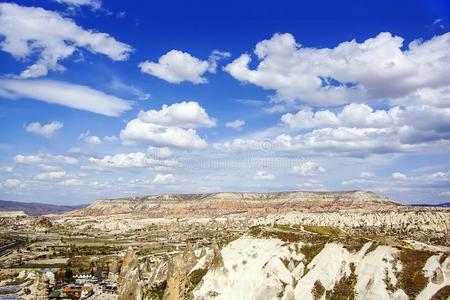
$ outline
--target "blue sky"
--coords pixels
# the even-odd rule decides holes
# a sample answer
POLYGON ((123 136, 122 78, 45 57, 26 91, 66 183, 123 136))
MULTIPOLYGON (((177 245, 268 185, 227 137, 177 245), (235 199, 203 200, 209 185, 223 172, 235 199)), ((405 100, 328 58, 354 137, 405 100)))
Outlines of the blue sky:
POLYGON ((6 2, 0 3, 0 121, 3 129, 0 135, 0 199, 68 204, 87 203, 95 199, 170 192, 318 190, 373 190, 405 203, 448 201, 450 196, 450 77, 450 6, 447 1, 333 1, 302 3, 298 1, 229 1, 218 6, 206 1, 143 1, 48 0, 6 2))

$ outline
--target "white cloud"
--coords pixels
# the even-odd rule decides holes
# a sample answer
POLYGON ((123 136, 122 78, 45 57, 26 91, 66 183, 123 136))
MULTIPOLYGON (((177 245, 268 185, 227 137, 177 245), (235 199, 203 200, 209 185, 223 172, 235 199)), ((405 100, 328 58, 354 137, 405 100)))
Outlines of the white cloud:
POLYGON ((66 176, 66 172, 64 171, 55 171, 51 172, 47 172, 38 174, 35 176, 34 175, 34 179, 39 180, 45 181, 46 180, 53 180, 62 178, 66 176))
POLYGON ((61 181, 57 183, 57 185, 62 186, 71 187, 76 186, 80 186, 84 184, 82 180, 75 178, 70 178, 61 181))
POLYGON ((217 50, 213 50, 213 51, 209 57, 208 61, 209 65, 208 70, 210 73, 215 73, 217 69, 218 61, 225 58, 228 58, 232 55, 228 52, 224 52, 217 50))
POLYGON ((40 135, 44 137, 49 138, 53 137, 56 132, 60 129, 63 128, 63 123, 58 121, 53 121, 53 122, 46 124, 41 125, 39 122, 34 122, 30 123, 25 126, 25 130, 30 133, 34 133, 40 135))
POLYGON ((216 120, 209 117, 204 108, 202 108, 196 101, 188 101, 190 102, 183 101, 183 102, 170 105, 164 104, 160 110, 141 111, 138 116, 139 119, 144 122, 165 126, 173 126, 186 128, 212 127, 216 126, 216 120))
POLYGON ((9 173, 13 172, 14 169, 12 167, 6 166, 0 166, 0 173, 9 173))
POLYGON ((245 126, 245 122, 244 120, 236 119, 238 120, 231 121, 226 123, 225 126, 231 128, 239 130, 242 129, 243 126, 245 126))
POLYGON ((231 55, 227 52, 223 52, 216 50, 212 52, 208 60, 201 60, 188 53, 177 50, 171 50, 159 58, 158 62, 145 61, 139 64, 141 72, 149 74, 172 83, 179 83, 186 81, 196 84, 206 83, 207 79, 203 76, 206 72, 215 73, 216 71, 218 60, 229 57, 231 55))
POLYGON ((49 165, 45 164, 41 164, 37 167, 42 170, 47 172, 52 171, 60 171, 61 169, 61 167, 56 165, 49 165))
POLYGON ((328 110, 321 110, 314 112, 309 108, 301 110, 295 114, 289 113, 286 114, 281 117, 281 121, 289 126, 289 127, 297 129, 309 128, 332 127, 346 126, 347 127, 362 127, 381 128, 393 126, 397 121, 402 110, 398 107, 394 107, 387 111, 383 110, 373 110, 369 105, 353 103, 344 107, 340 113, 336 114, 328 110))
POLYGON ((167 127, 149 123, 142 122, 140 119, 134 119, 127 123, 126 127, 120 132, 121 139, 126 143, 131 144, 135 143, 149 145, 159 147, 170 147, 193 150, 196 149, 204 149, 207 145, 206 141, 201 138, 194 129, 187 129, 176 127, 167 127))
POLYGON ((64 18, 56 12, 50 11, 36 7, 25 7, 10 3, 2 3, 0 6, 0 34, 4 39, 0 46, 2 50, 9 53, 19 60, 32 58, 37 54, 38 60, 21 73, 21 78, 28 78, 44 76, 51 70, 61 71, 65 69, 59 62, 64 59, 70 56, 75 52, 84 49, 96 54, 97 53, 103 54, 116 61, 122 61, 127 59, 129 54, 132 50, 131 46, 120 42, 116 40, 108 34, 84 29, 77 25, 70 19, 64 18))
POLYGON ((94 145, 98 145, 102 144, 102 143, 101 139, 98 136, 92 135, 91 136, 89 131, 86 132, 79 135, 79 139, 87 143, 94 145))
POLYGON ((153 156, 156 159, 163 159, 171 157, 173 154, 171 149, 167 147, 152 147, 150 146, 147 151, 148 154, 153 156))
POLYGON ((397 105, 412 106, 419 106, 423 105, 427 106, 431 106, 439 108, 450 108, 450 86, 446 85, 438 88, 422 88, 418 89, 411 93, 405 96, 401 97, 394 98, 390 100, 393 104, 397 105))
POLYGON ((91 88, 86 86, 51 80, 0 80, 0 96, 10 99, 28 98, 43 101, 49 103, 56 104, 109 116, 118 116, 125 111, 131 109, 131 102, 122 99, 91 88))
POLYGON ((104 135, 103 140, 107 142, 113 143, 118 141, 118 137, 114 135, 110 136, 105 136, 104 135))
POLYGON ((311 191, 323 191, 327 190, 326 186, 319 181, 317 180, 312 179, 304 181, 303 181, 300 183, 296 184, 296 185, 299 189, 311 191))
POLYGON ((86 6, 91 8, 94 10, 100 9, 102 4, 101 0, 52 0, 54 1, 61 4, 64 4, 72 8, 78 8, 84 6, 86 6))
POLYGON ((157 63, 149 61, 142 62, 139 65, 141 72, 149 74, 172 83, 180 83, 184 81, 188 81, 195 84, 206 83, 207 79, 201 76, 208 70, 209 65, 207 61, 202 61, 188 53, 176 50, 172 50, 160 57, 157 63))
POLYGON ((237 138, 230 141, 228 141, 221 143, 216 143, 212 146, 216 149, 219 150, 226 152, 237 152, 256 151, 260 151, 264 149, 263 147, 264 141, 264 140, 249 139, 241 138, 237 138))
POLYGON ((96 180, 89 183, 89 186, 95 189, 111 189, 113 187, 111 183, 107 181, 98 181, 96 180))
POLYGON ((174 160, 164 160, 158 159, 147 154, 140 152, 133 153, 120 153, 112 155, 108 155, 101 158, 96 158, 92 157, 88 159, 88 162, 94 166, 101 169, 122 168, 147 168, 166 167, 170 167, 177 166, 178 162, 174 160))
POLYGON ((409 178, 406 175, 400 172, 396 172, 392 173, 391 177, 396 180, 406 180, 409 178))
POLYGON ((207 142, 201 138, 193 128, 204 127, 212 127, 216 125, 216 121, 208 116, 205 110, 196 102, 186 102, 176 103, 169 106, 164 105, 160 111, 152 110, 139 113, 138 118, 131 120, 121 132, 121 139, 127 144, 132 144, 137 143, 157 147, 171 147, 190 150, 206 148, 207 142))
POLYGON ((102 143, 101 139, 97 136, 86 136, 83 140, 88 143, 90 144, 97 145, 102 144, 102 143))
POLYGON ((360 178, 343 181, 342 184, 353 188, 364 189, 369 189, 380 192, 393 191, 410 192, 414 190, 421 190, 430 192, 433 189, 442 189, 447 190, 450 186, 450 172, 440 172, 428 173, 416 176, 409 176, 400 172, 394 172, 390 177, 384 178, 360 178))
MULTIPOLYGON (((417 152, 426 148, 432 147, 433 143, 426 143, 419 140, 408 140, 410 134, 409 127, 404 127, 382 128, 360 128, 348 127, 326 128, 314 129, 313 131, 298 135, 282 134, 273 137, 257 139, 253 138, 239 138, 221 143, 213 144, 216 149, 226 152, 234 152, 257 151, 265 150, 264 146, 266 142, 270 142, 269 150, 276 151, 298 153, 317 153, 329 155, 342 155, 359 157, 374 154, 417 152)), ((436 149, 445 149, 436 144, 436 149)), ((437 139, 436 143, 442 142, 437 139)))
POLYGON ((294 166, 293 165, 291 172, 296 175, 303 176, 313 176, 317 175, 326 171, 323 167, 312 161, 306 161, 294 166))
POLYGON ((163 184, 161 185, 168 184, 172 184, 176 182, 176 177, 172 174, 156 174, 152 181, 153 184, 163 184))
POLYGON ((151 95, 150 94, 145 92, 141 89, 136 86, 123 83, 122 81, 117 78, 114 78, 111 83, 110 86, 113 90, 122 91, 130 94, 137 98, 137 100, 141 100, 142 101, 147 100, 149 99, 151 95))
POLYGON ((403 39, 397 36, 393 36, 389 33, 381 33, 377 36, 359 43, 354 40, 341 43, 334 48, 307 48, 299 45, 291 34, 275 34, 271 39, 262 41, 257 44, 254 52, 260 62, 255 70, 248 67, 252 57, 245 53, 225 67, 226 71, 240 81, 252 83, 264 88, 276 91, 276 100, 291 103, 295 101, 300 101, 314 106, 343 104, 353 102, 399 97, 407 95, 421 88, 434 88, 450 85, 450 78, 446 75, 450 66, 450 55, 448 51, 450 44, 450 32, 423 42, 416 40, 412 42, 402 51, 403 39))
POLYGON ((374 178, 377 176, 374 173, 365 171, 363 171, 360 173, 360 177, 363 178, 374 178))
POLYGON ((268 181, 276 179, 274 175, 269 173, 265 171, 257 171, 254 176, 253 179, 256 180, 268 180, 268 181))
POLYGON ((334 113, 328 110, 324 110, 313 112, 309 109, 304 109, 294 114, 289 113, 282 116, 281 121, 293 129, 322 128, 309 133, 309 135, 320 132, 352 132, 360 131, 386 133, 392 134, 392 139, 397 143, 405 146, 406 144, 417 145, 422 143, 450 139, 449 128, 450 130, 450 108, 441 108, 424 105, 417 105, 402 107, 395 106, 387 110, 374 110, 370 107, 364 104, 357 104, 353 103, 346 106, 338 113, 334 113))
POLYGON ((1 181, 0 182, 0 187, 7 189, 11 189, 22 188, 25 186, 25 183, 18 179, 11 178, 1 181))
POLYGON ((73 165, 78 163, 78 160, 74 158, 62 155, 53 155, 46 153, 41 153, 43 154, 33 155, 25 155, 19 154, 14 157, 14 161, 17 163, 24 164, 35 165, 52 163, 59 164, 69 164, 73 165))

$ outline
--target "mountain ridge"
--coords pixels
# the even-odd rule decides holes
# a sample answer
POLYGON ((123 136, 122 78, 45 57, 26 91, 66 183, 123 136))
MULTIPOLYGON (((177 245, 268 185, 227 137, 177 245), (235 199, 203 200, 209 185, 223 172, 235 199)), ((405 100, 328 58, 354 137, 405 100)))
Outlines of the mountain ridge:
POLYGON ((387 197, 368 191, 354 191, 319 192, 309 191, 269 192, 227 192, 196 194, 166 194, 143 196, 137 196, 113 199, 98 199, 84 209, 67 213, 71 215, 98 215, 131 213, 157 217, 205 216, 212 217, 231 214, 242 214, 258 216, 274 213, 284 213, 292 211, 335 211, 341 209, 371 209, 380 210, 401 205, 387 197))
POLYGON ((61 214, 66 212, 75 210, 83 208, 88 205, 64 205, 50 204, 34 202, 22 202, 6 200, 0 200, 0 211, 10 212, 13 211, 22 211, 26 214, 30 216, 37 216, 49 214, 61 214))

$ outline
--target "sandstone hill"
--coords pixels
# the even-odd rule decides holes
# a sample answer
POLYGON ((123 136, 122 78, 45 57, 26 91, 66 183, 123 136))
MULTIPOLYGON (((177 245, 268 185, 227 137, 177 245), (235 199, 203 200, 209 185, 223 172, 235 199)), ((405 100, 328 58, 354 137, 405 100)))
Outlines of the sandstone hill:
POLYGON ((318 192, 296 191, 292 192, 259 193, 247 192, 232 192, 201 194, 167 194, 148 196, 113 199, 97 200, 86 208, 65 214, 72 216, 93 216, 97 215, 134 214, 143 215, 151 217, 191 217, 196 216, 213 217, 229 215, 264 216, 271 214, 277 214, 293 212, 322 212, 345 211, 386 211, 401 206, 388 198, 372 192, 362 191, 318 192))

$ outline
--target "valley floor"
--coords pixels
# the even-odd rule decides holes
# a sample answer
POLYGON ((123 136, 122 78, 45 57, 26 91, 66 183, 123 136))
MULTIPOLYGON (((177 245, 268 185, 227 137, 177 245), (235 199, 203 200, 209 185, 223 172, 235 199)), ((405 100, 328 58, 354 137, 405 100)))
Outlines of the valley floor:
POLYGON ((60 299, 64 297, 95 299, 117 299, 121 300, 148 299, 282 299, 448 299, 450 295, 450 209, 416 209, 399 212, 347 213, 332 212, 312 213, 294 213, 256 217, 233 215, 210 218, 152 218, 127 214, 93 217, 60 216, 30 217, 19 215, 0 217, 1 230, 0 235, 0 299, 60 299))

